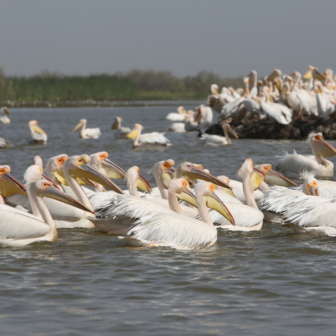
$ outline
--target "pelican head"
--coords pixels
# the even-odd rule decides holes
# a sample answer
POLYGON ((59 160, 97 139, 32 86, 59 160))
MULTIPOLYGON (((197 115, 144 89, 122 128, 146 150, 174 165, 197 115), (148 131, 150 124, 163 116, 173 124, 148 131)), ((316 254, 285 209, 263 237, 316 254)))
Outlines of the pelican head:
POLYGON ((136 187, 145 192, 151 193, 152 189, 151 185, 149 183, 143 176, 139 174, 140 170, 139 167, 135 166, 129 168, 125 176, 125 177, 127 181, 128 188, 130 189, 132 186, 129 185, 129 183, 136 184, 136 187))
POLYGON ((74 128, 72 131, 73 132, 82 127, 86 125, 87 121, 86 119, 82 119, 78 122, 80 123, 76 126, 74 128))
POLYGON ((75 199, 61 191, 57 188, 54 187, 53 183, 47 180, 42 179, 36 181, 32 182, 28 185, 28 188, 35 187, 36 193, 36 195, 43 198, 44 197, 51 198, 61 202, 77 208, 84 211, 93 213, 94 215, 94 211, 90 209, 75 199))
POLYGON ((266 176, 264 172, 253 166, 253 161, 251 158, 247 158, 237 173, 237 176, 241 178, 243 180, 249 178, 251 181, 253 189, 256 189, 265 178, 266 176))
POLYGON ((281 77, 282 73, 281 70, 277 69, 274 69, 273 73, 266 78, 266 82, 273 82, 277 77, 281 77))
POLYGON ((124 179, 126 175, 126 172, 121 168, 108 159, 109 155, 108 153, 104 151, 105 152, 98 152, 90 155, 90 163, 94 168, 98 170, 107 177, 111 179, 124 179))
POLYGON ((207 207, 212 209, 218 212, 224 216, 232 225, 235 225, 235 221, 231 213, 220 199, 215 193, 214 191, 216 186, 212 183, 207 182, 203 181, 199 181, 196 185, 194 189, 197 199, 203 198, 205 202, 207 207))
POLYGON ((256 79, 257 75, 257 72, 255 70, 251 70, 250 74, 247 76, 248 79, 252 77, 255 77, 256 79))
POLYGON ((176 171, 176 177, 183 177, 187 179, 199 179, 212 183, 217 184, 217 185, 225 188, 232 189, 231 187, 222 181, 212 175, 207 173, 203 171, 203 167, 199 165, 193 163, 187 162, 185 162, 180 165, 176 171))
POLYGON ((10 174, 10 167, 7 165, 2 165, 4 166, 0 166, 0 194, 4 197, 8 197, 15 194, 21 194, 27 196, 26 189, 27 188, 12 176, 10 174))
POLYGON ((115 184, 104 175, 96 169, 90 164, 90 157, 87 155, 83 155, 79 156, 73 156, 68 158, 63 165, 63 170, 69 172, 70 176, 76 179, 78 178, 91 180, 102 185, 107 188, 116 192, 116 193, 123 194, 123 191, 115 184))
POLYGON ((4 115, 10 115, 11 113, 8 109, 7 107, 2 107, 1 110, 4 115))
POLYGON ((188 203, 197 207, 197 204, 195 195, 187 188, 188 186, 188 181, 184 178, 179 178, 177 179, 172 179, 168 184, 168 190, 171 192, 175 193, 178 199, 181 200, 188 202, 188 203))
POLYGON ((270 164, 261 164, 259 165, 255 165, 254 167, 258 169, 264 173, 265 175, 265 181, 268 183, 275 185, 282 186, 286 187, 297 186, 297 184, 280 174, 272 170, 272 165, 270 164))
POLYGON ((308 135, 308 141, 312 149, 317 155, 329 158, 335 155, 336 155, 336 149, 331 145, 324 140, 323 137, 322 133, 318 133, 312 132, 308 135))
POLYGON ((112 130, 116 130, 120 128, 121 124, 122 120, 123 121, 121 117, 117 116, 116 115, 115 120, 111 128, 112 130))
POLYGON ((305 171, 300 174, 302 179, 304 180, 303 185, 303 192, 307 195, 315 196, 319 196, 318 184, 316 179, 315 178, 313 173, 305 171))
POLYGON ((218 95, 219 87, 217 84, 212 84, 211 86, 211 90, 212 94, 217 95, 218 95))

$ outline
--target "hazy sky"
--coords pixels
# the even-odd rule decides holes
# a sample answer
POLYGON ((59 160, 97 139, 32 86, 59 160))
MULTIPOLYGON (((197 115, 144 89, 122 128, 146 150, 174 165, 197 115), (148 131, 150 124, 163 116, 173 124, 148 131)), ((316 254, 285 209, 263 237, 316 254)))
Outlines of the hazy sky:
POLYGON ((113 73, 119 71, 128 71, 135 68, 141 69, 168 70, 178 76, 195 75, 201 70, 212 71, 222 76, 232 76, 247 75, 251 69, 257 70, 260 75, 268 75, 274 67, 282 69, 284 73, 306 70, 308 65, 316 66, 323 72, 327 66, 336 69, 336 49, 335 30, 336 0, 236 0, 232 1, 218 0, 84 0, 0 0, 0 64, 7 75, 29 75, 38 73, 43 69, 70 74, 113 73))

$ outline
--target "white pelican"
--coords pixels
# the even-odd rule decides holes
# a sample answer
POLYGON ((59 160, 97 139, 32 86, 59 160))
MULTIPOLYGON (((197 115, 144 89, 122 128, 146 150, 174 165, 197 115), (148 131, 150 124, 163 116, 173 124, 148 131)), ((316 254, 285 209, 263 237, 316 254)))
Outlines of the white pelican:
POLYGON ((101 133, 101 132, 99 128, 86 128, 87 121, 86 119, 82 119, 78 122, 80 123, 71 131, 73 132, 80 128, 81 128, 80 133, 80 138, 85 139, 97 139, 100 137, 101 133))
MULTIPOLYGON (((125 235, 138 218, 151 211, 166 212, 170 212, 169 206, 169 202, 165 199, 151 197, 145 198, 139 198, 135 186, 135 182, 138 178, 138 167, 132 167, 127 177, 129 187, 131 196, 125 195, 103 195, 107 193, 94 195, 90 199, 96 213, 97 220, 92 219, 98 229, 102 231, 121 235, 125 235)), ((179 166, 175 173, 177 178, 200 179, 215 183, 221 187, 231 188, 221 181, 200 169, 198 165, 186 162, 179 166)), ((155 175, 164 171, 172 165, 169 159, 166 163, 159 162, 154 166, 153 171, 155 175)), ((181 206, 184 215, 194 218, 198 215, 197 210, 186 206, 181 206)), ((188 191, 186 191, 187 197, 184 195, 178 195, 179 199, 189 202, 194 196, 188 191)), ((213 207, 210 201, 206 201, 209 207, 213 207)), ((160 191, 164 188, 161 184, 160 191)))
POLYGON ((4 139, 5 138, 0 137, 0 148, 10 148, 11 146, 11 144, 4 139))
POLYGON ((8 109, 7 107, 3 107, 2 106, 1 111, 4 115, 3 117, 0 117, 0 122, 4 124, 10 124, 10 119, 8 117, 11 113, 8 109))
POLYGON ((41 167, 35 165, 28 168, 27 179, 32 180, 27 187, 27 191, 30 202, 39 216, 35 216, 11 207, 4 204, 0 204, 0 244, 11 246, 22 246, 36 242, 44 241, 57 242, 57 230, 54 222, 48 210, 43 201, 42 197, 52 197, 68 204, 72 204, 86 211, 90 211, 85 206, 59 190, 53 186, 52 182, 45 180, 41 180, 41 172, 41 167), (30 176, 32 174, 35 176, 30 176), (39 172, 40 176, 38 177, 39 172))
POLYGON ((199 131, 199 126, 197 122, 195 122, 195 116, 196 112, 189 110, 186 118, 185 129, 186 133, 187 132, 199 131))
POLYGON ((119 139, 127 139, 127 135, 131 130, 130 128, 121 126, 121 122, 123 121, 121 117, 116 116, 115 119, 115 120, 111 128, 113 130, 115 130, 114 134, 114 138, 119 139))
POLYGON ((251 70, 250 75, 249 73, 248 78, 252 78, 253 82, 252 88, 250 92, 250 97, 252 98, 256 96, 257 94, 257 80, 258 82, 257 76, 257 72, 255 70, 251 70))
POLYGON ((244 163, 238 172, 238 176, 242 178, 244 193, 247 205, 243 204, 236 198, 224 192, 217 191, 218 197, 223 201, 235 220, 235 226, 232 226, 226 218, 222 216, 217 212, 211 211, 210 214, 214 223, 220 225, 220 227, 234 231, 257 231, 262 229, 264 214, 259 210, 253 195, 253 186, 251 181, 254 171, 259 175, 261 179, 265 178, 265 174, 261 171, 254 167, 252 159, 246 159, 244 163))
MULTIPOLYGON (((199 249, 208 247, 214 244, 217 240, 217 231, 210 217, 203 197, 208 196, 212 197, 214 201, 221 206, 226 213, 232 224, 234 225, 234 219, 223 203, 219 199, 214 192, 214 185, 206 182, 198 182, 195 188, 198 208, 202 221, 197 220, 177 213, 167 213, 151 212, 140 218, 135 225, 124 238, 127 241, 132 245, 139 246, 168 246, 177 249, 199 249)), ((170 181, 170 192, 178 193, 183 191, 187 185, 186 181, 182 179, 170 181)), ((179 205, 176 198, 169 198, 171 207, 178 210, 179 205)))
MULTIPOLYGON (((50 179, 61 190, 65 189, 66 193, 77 199, 89 209, 93 210, 91 203, 83 190, 80 186, 78 181, 85 179, 96 182, 119 193, 123 193, 120 188, 89 164, 90 159, 87 155, 68 157, 63 154, 50 159, 47 165, 47 173, 50 174, 50 179), (65 186, 71 186, 67 189, 65 186), (63 170, 61 169, 63 163, 63 170), (62 186, 59 181, 63 184, 62 186)), ((56 201, 47 199, 45 203, 55 221, 57 228, 94 228, 94 224, 87 217, 93 217, 91 213, 77 209, 66 204, 61 204, 56 201)), ((6 202, 11 205, 20 205, 31 211, 33 210, 27 198, 23 195, 16 194, 6 198, 6 202)))
POLYGON ((238 136, 231 128, 229 124, 227 124, 223 123, 222 125, 224 132, 225 137, 218 135, 212 135, 205 133, 203 133, 200 139, 206 144, 213 145, 231 145, 231 140, 229 136, 229 133, 235 137, 236 138, 238 138, 238 136))
POLYGON ((173 112, 169 113, 166 117, 166 120, 177 121, 185 121, 187 112, 184 108, 183 106, 179 106, 177 110, 179 112, 177 113, 173 112))
POLYGON ((323 158, 322 156, 330 158, 336 154, 336 149, 325 141, 323 138, 322 133, 311 132, 308 137, 308 141, 311 147, 314 156, 306 156, 299 154, 295 153, 291 154, 286 153, 285 155, 280 157, 280 162, 276 168, 278 170, 285 172, 292 172, 296 174, 300 174, 300 172, 307 171, 314 171, 316 178, 327 177, 332 177, 334 172, 334 166, 332 162, 323 158))
POLYGON ((200 105, 196 110, 196 114, 194 119, 196 123, 197 122, 198 122, 200 130, 202 133, 205 132, 206 129, 211 126, 213 118, 213 113, 211 108, 203 105, 200 105))
POLYGON ((28 123, 31 132, 31 136, 33 140, 31 143, 34 144, 40 144, 45 145, 47 142, 47 135, 45 131, 36 124, 38 124, 36 120, 33 120, 28 123))
POLYGON ((176 123, 172 123, 167 130, 172 132, 183 133, 181 132, 186 132, 185 125, 185 123, 181 123, 177 122, 176 123))
POLYGON ((164 134, 166 133, 153 132, 151 133, 141 134, 143 127, 139 124, 135 124, 135 128, 126 136, 130 139, 133 139, 133 148, 137 149, 156 148, 160 148, 167 147, 171 145, 170 140, 165 137, 164 134))

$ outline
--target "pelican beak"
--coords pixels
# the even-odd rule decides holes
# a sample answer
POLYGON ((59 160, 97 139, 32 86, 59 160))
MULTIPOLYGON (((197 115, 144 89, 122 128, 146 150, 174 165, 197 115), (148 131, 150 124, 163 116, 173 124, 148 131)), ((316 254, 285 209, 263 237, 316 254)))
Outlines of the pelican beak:
POLYGON ((177 198, 182 201, 184 201, 193 206, 197 208, 197 203, 195 195, 189 190, 185 188, 184 188, 182 192, 180 194, 176 194, 177 198))
POLYGON ((86 212, 95 213, 92 209, 90 209, 75 199, 68 195, 63 192, 57 188, 53 186, 49 186, 51 187, 45 189, 42 191, 37 191, 37 195, 41 197, 45 197, 54 199, 61 202, 77 208, 86 212))
POLYGON ((113 162, 106 158, 107 159, 102 160, 101 162, 101 166, 99 169, 100 172, 110 179, 124 179, 126 176, 126 172, 121 168, 117 165, 113 163, 113 162))
POLYGON ((309 185, 308 189, 311 196, 319 196, 319 194, 318 187, 315 188, 315 187, 309 185))
POLYGON ((192 179, 194 180, 199 179, 212 183, 225 188, 232 189, 229 185, 220 180, 212 175, 205 172, 201 169, 197 167, 195 167, 193 168, 185 174, 187 178, 192 179))
POLYGON ((331 157, 335 155, 336 155, 336 150, 333 146, 328 143, 321 137, 317 136, 317 138, 315 135, 315 140, 313 143, 314 148, 317 154, 327 158, 331 157))
POLYGON ((207 207, 212 209, 218 212, 228 220, 231 224, 235 226, 235 221, 231 213, 220 199, 215 193, 216 192, 212 192, 211 195, 204 197, 206 204, 207 207))
POLYGON ((239 138, 237 134, 232 130, 230 126, 229 125, 226 129, 226 131, 234 137, 238 139, 239 138))
POLYGON ((310 70, 308 70, 303 76, 304 79, 311 79, 312 75, 312 71, 310 70))
POLYGON ((284 176, 272 170, 269 171, 265 172, 266 178, 265 176, 265 180, 266 182, 274 185, 288 187, 296 186, 298 185, 284 176))
POLYGON ((164 172, 165 173, 160 176, 160 179, 166 188, 168 188, 168 182, 174 178, 175 168, 171 167, 169 169, 165 169, 164 172))
POLYGON ((253 172, 251 178, 251 182, 253 190, 254 191, 259 188, 260 183, 264 180, 266 176, 265 173, 258 169, 254 167, 253 170, 253 172))
POLYGON ((35 132, 41 134, 45 133, 45 131, 43 129, 36 125, 32 126, 32 128, 34 131, 35 132))
POLYGON ((44 174, 42 174, 42 179, 44 179, 52 183, 55 188, 59 189, 57 185, 50 179, 44 174))
POLYGON ((85 165, 79 165, 78 164, 77 169, 71 170, 69 170, 70 175, 75 178, 79 178, 81 179, 85 178, 98 183, 109 189, 114 191, 119 194, 124 194, 122 190, 114 183, 110 180, 104 175, 97 170, 88 163, 83 164, 85 165))
POLYGON ((136 184, 137 188, 145 192, 151 193, 152 189, 151 185, 149 183, 144 177, 139 174, 139 177, 136 184))
POLYGON ((314 70, 313 75, 313 76, 315 80, 323 81, 327 78, 317 70, 314 70))
POLYGON ((137 128, 135 128, 125 136, 127 136, 127 138, 132 139, 134 139, 139 133, 139 129, 137 128))
POLYGON ((278 76, 278 74, 274 71, 272 74, 267 77, 266 81, 269 82, 273 82, 278 76))
POLYGON ((19 194, 27 196, 26 187, 17 180, 11 175, 9 173, 5 173, 0 175, 0 192, 4 197, 8 197, 15 194, 19 194))
POLYGON ((80 123, 75 127, 74 128, 71 132, 73 132, 80 128, 81 126, 82 128, 82 123, 80 123))

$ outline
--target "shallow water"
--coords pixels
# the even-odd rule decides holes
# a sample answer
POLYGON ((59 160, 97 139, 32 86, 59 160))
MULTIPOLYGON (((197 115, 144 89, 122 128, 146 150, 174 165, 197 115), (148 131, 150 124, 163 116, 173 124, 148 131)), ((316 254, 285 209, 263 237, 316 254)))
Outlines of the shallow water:
MULTIPOLYGON (((234 335, 300 335, 307 334, 332 335, 335 324, 335 239, 317 233, 299 234, 266 224, 261 231, 248 233, 219 231, 218 243, 211 248, 200 251, 178 251, 167 248, 131 248, 116 238, 95 231, 79 230, 60 230, 58 243, 38 243, 22 248, 0 247, 0 318, 1 334, 60 335, 105 335, 112 334, 163 335, 234 335)), ((0 151, 0 164, 10 164, 12 175, 20 179, 35 155, 39 154, 46 162, 49 157, 63 153, 70 155, 108 151, 111 160, 125 169, 133 165, 138 165, 143 176, 159 160, 173 158, 177 164, 186 160, 202 164, 215 175, 224 174, 233 178, 246 157, 252 157, 255 163, 276 163, 276 155, 282 155, 282 149, 289 150, 295 149, 302 154, 310 154, 309 146, 303 141, 233 140, 232 146, 206 147, 196 138, 196 134, 167 134, 173 145, 163 151, 133 151, 128 140, 114 140, 111 127, 115 115, 124 118, 123 125, 132 127, 135 122, 142 124, 147 132, 164 130, 172 123, 163 119, 166 114, 175 109, 171 107, 124 108, 35 109, 12 109, 11 125, 0 125, 0 135, 13 144, 12 149, 0 151), (48 144, 44 146, 27 146, 26 141, 29 137, 28 120, 36 119, 48 135, 48 144), (81 118, 87 118, 89 127, 99 127, 103 133, 99 140, 80 140, 77 133, 69 133, 81 118)), ((149 183, 154 184, 153 178, 148 176, 149 183)), ((118 181, 123 188, 126 182, 118 181)))

